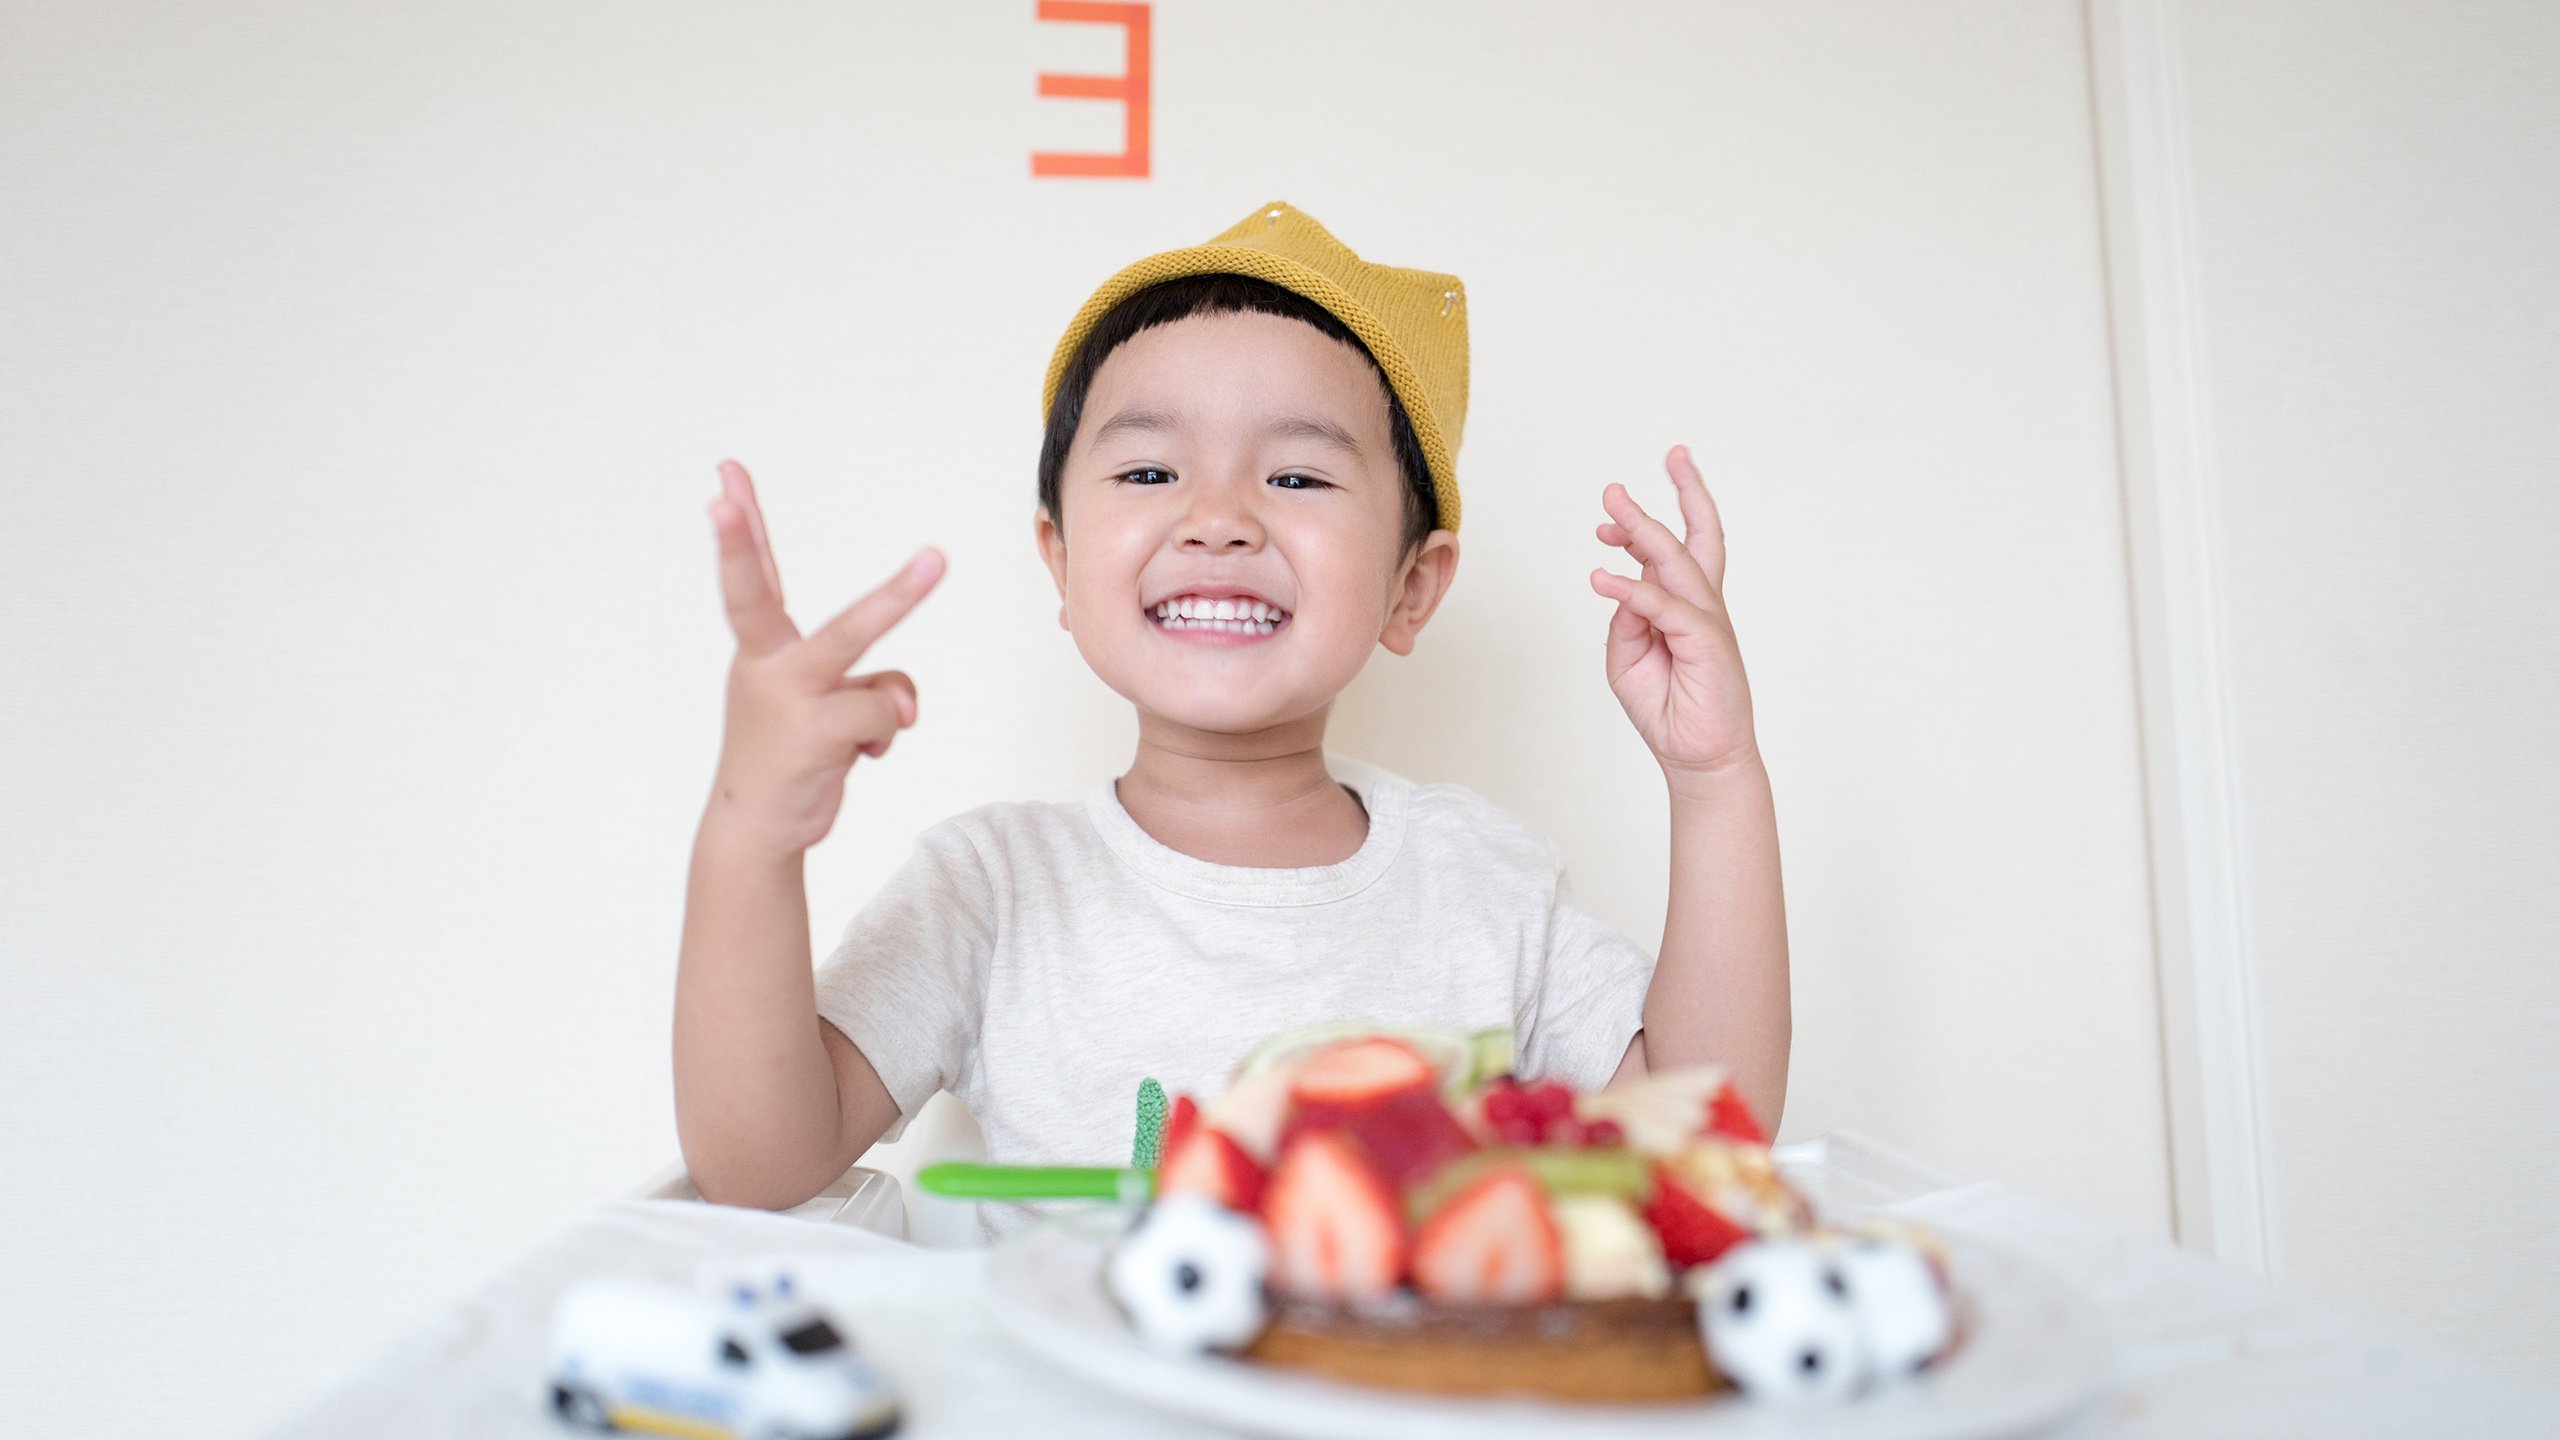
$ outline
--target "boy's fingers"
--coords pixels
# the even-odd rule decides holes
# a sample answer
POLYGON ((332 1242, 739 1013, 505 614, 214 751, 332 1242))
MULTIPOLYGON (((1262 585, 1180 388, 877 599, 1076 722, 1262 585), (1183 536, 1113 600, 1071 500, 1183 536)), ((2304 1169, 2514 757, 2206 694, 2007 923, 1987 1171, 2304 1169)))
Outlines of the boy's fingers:
POLYGON ((1644 617, 1621 603, 1612 613, 1604 645, 1604 650, 1609 670, 1613 675, 1640 660, 1653 644, 1653 626, 1644 617))
POLYGON ((888 693, 898 700, 899 726, 903 728, 915 724, 918 715, 916 686, 911 678, 903 672, 892 670, 858 675, 848 678, 846 688, 872 688, 888 693))
POLYGON ((717 572, 727 618, 742 650, 759 655, 779 650, 799 638, 764 567, 753 550, 752 537, 744 515, 725 497, 713 501, 708 507, 717 545, 717 572))
POLYGON ((754 552, 759 559, 777 603, 781 603, 784 592, 758 500, 755 495, 751 478, 743 466, 732 460, 724 459, 719 466, 724 495, 743 512, 754 552))
POLYGON ((1674 446, 1665 459, 1678 498, 1688 533, 1686 547, 1699 563, 1710 584, 1720 592, 1726 564, 1726 548, 1720 513, 1686 445, 1674 446))
POLYGON ((943 572, 944 562, 940 552, 929 547, 917 553, 899 572, 842 611, 809 636, 810 666, 829 676, 840 676, 925 596, 943 572))
POLYGON ((1623 486, 1613 482, 1603 489, 1603 501, 1618 529, 1627 535, 1622 548, 1648 568, 1647 580, 1656 580, 1690 603, 1703 607, 1717 603, 1712 582, 1696 557, 1667 526, 1644 511, 1623 486))
POLYGON ((783 589, 760 502, 755 494, 751 475, 735 460, 724 460, 720 467, 725 494, 740 507, 746 518, 754 550, 760 560, 777 601, 783 597, 783 589))
POLYGON ((890 689, 859 688, 842 690, 819 701, 825 731, 839 743, 877 757, 901 727, 899 696, 890 689))
POLYGON ((1676 659, 1690 660, 1705 656, 1713 621, 1705 611, 1654 583, 1626 578, 1604 569, 1595 569, 1590 576, 1593 589, 1605 597, 1618 601, 1623 611, 1632 611, 1662 634, 1676 659))

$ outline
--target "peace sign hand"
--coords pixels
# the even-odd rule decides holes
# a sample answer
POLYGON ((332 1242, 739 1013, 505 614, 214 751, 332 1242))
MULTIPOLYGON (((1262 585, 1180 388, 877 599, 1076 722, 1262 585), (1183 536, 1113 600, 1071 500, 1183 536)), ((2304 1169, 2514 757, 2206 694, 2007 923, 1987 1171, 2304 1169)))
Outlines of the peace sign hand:
POLYGON ((1611 518, 1595 531, 1600 542, 1622 548, 1643 567, 1636 580, 1596 568, 1590 578, 1594 591, 1619 603, 1607 631, 1605 663, 1609 683, 1629 717, 1675 786, 1687 778, 1711 776, 1757 756, 1750 697, 1738 644, 1720 592, 1726 558, 1720 517, 1685 446, 1672 449, 1666 459, 1687 531, 1685 539, 1645 512, 1618 483, 1605 488, 1602 501, 1611 518))
POLYGON ((708 505, 718 544, 719 581, 729 622, 739 644, 729 672, 723 745, 711 804, 713 813, 758 841, 797 855, 825 837, 839 812, 846 774, 859 756, 878 758, 917 716, 916 688, 909 676, 895 670, 849 676, 846 672, 929 592, 944 570, 943 556, 929 547, 919 552, 901 571, 804 637, 784 610, 780 580, 750 477, 735 461, 721 462, 722 494, 708 505))

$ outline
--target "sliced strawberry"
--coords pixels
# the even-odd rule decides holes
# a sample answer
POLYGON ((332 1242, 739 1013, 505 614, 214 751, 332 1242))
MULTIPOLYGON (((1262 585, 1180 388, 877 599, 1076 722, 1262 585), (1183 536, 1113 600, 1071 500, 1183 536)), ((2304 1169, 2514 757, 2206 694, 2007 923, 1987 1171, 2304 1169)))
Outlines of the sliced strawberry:
POLYGON ((1158 1156, 1168 1158, 1173 1155, 1198 1121, 1200 1108, 1189 1094, 1177 1095, 1160 1135, 1158 1156))
POLYGON ((1564 1246, 1543 1188, 1524 1168, 1501 1165, 1472 1182, 1436 1210, 1422 1225, 1414 1246, 1415 1285, 1428 1297, 1445 1302, 1523 1304, 1555 1299, 1563 1293, 1565 1279, 1564 1246))
POLYGON ((1734 1244, 1749 1238, 1751 1234, 1684 1187, 1668 1168, 1657 1164, 1653 1169, 1654 1187, 1642 1215, 1661 1241, 1665 1259, 1674 1266, 1688 1266, 1713 1262, 1734 1244))
POLYGON ((1203 1194, 1232 1210, 1251 1211, 1258 1206, 1265 1187, 1265 1172, 1233 1139, 1215 1128, 1194 1123, 1167 1152, 1156 1176, 1157 1197, 1187 1193, 1203 1194))
POLYGON ((1324 1104, 1353 1108, 1376 1102, 1404 1090, 1432 1085, 1435 1075, 1430 1063, 1412 1047, 1393 1039, 1375 1036, 1339 1042, 1311 1056, 1295 1075, 1291 1097, 1301 1105, 1324 1104))
POLYGON ((1303 1297, 1375 1302, 1395 1290, 1404 1273, 1408 1241, 1395 1197, 1354 1143, 1338 1133, 1312 1130, 1297 1137, 1285 1149, 1264 1196, 1263 1212, 1271 1243, 1270 1282, 1282 1292, 1303 1297))
POLYGON ((1729 1082, 1720 1086, 1709 1101, 1705 1133, 1753 1144, 1764 1145, 1768 1144, 1766 1134, 1736 1090, 1729 1082))
POLYGON ((1372 1104, 1353 1108, 1334 1104, 1302 1104, 1296 1107, 1282 1133, 1282 1148, 1298 1135, 1320 1130, 1336 1131, 1352 1137, 1388 1185, 1400 1194, 1426 1181, 1450 1161, 1478 1149, 1477 1143, 1430 1087, 1404 1089, 1372 1104))

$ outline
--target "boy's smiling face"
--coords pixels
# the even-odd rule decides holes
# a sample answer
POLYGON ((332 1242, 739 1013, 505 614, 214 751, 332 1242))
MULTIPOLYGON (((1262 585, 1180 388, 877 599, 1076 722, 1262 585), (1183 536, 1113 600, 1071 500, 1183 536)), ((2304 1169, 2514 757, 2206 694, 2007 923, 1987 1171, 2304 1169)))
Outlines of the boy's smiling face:
POLYGON ((1112 351, 1095 374, 1059 479, 1063 528, 1044 510, 1038 518, 1038 544, 1063 599, 1062 619, 1094 672, 1147 716, 1201 732, 1242 736, 1321 717, 1379 644, 1406 654, 1455 573, 1456 537, 1442 530, 1406 551, 1404 477, 1392 446, 1386 386, 1362 353, 1296 319, 1257 312, 1203 313, 1142 330, 1112 351))

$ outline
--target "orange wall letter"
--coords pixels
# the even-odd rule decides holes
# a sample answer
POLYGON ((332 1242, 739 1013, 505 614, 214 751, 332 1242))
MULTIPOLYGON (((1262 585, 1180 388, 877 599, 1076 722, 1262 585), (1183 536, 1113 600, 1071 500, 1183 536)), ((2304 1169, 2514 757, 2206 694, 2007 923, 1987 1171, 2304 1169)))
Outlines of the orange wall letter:
POLYGON ((1121 154, 1034 152, 1030 158, 1034 177, 1077 176, 1147 177, 1150 172, 1150 4, 1138 3, 1088 3, 1084 0, 1036 0, 1036 20, 1118 24, 1126 28, 1124 74, 1103 76, 1039 73, 1038 94, 1043 97, 1117 100, 1125 106, 1125 139, 1121 154))

